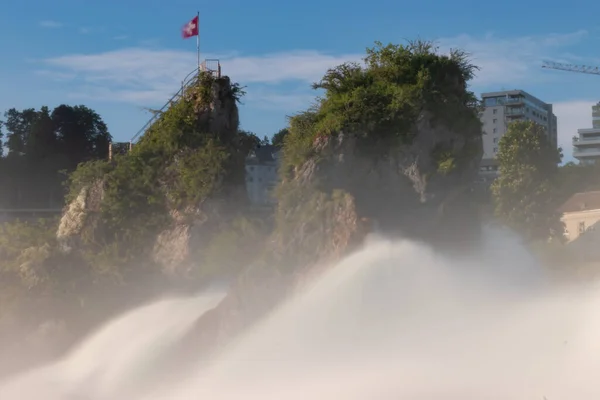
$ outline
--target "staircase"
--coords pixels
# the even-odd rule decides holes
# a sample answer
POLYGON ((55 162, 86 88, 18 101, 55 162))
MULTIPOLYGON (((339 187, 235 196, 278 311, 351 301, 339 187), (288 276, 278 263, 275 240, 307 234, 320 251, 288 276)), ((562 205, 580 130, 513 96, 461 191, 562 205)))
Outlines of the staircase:
POLYGON ((182 96, 187 88, 193 83, 195 82, 199 72, 208 72, 219 77, 221 76, 221 70, 220 61, 217 59, 205 59, 198 68, 188 74, 183 80, 180 88, 175 95, 172 96, 163 106, 158 112, 155 112, 151 119, 134 135, 130 141, 131 146, 140 137, 144 134, 149 127, 158 119, 163 112, 167 111, 171 104, 182 96))

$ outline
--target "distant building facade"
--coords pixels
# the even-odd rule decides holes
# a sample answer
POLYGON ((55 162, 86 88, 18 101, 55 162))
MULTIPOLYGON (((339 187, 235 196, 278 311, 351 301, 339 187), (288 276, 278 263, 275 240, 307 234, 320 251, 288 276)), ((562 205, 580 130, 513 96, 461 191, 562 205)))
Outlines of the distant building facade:
POLYGON ((577 136, 573 136, 573 157, 583 164, 591 164, 596 163, 596 161, 600 159, 600 102, 592 107, 592 128, 578 129, 577 136))
POLYGON ((553 106, 522 90, 505 91, 482 93, 482 98, 484 109, 481 115, 481 119, 483 126, 483 155, 479 173, 480 180, 493 180, 498 174, 498 165, 496 159, 500 139, 507 132, 508 126, 511 122, 519 120, 529 120, 544 126, 550 142, 553 146, 558 147, 557 134, 557 118, 553 111, 553 106))
POLYGON ((600 191, 585 192, 577 193, 570 197, 558 210, 561 214, 561 220, 565 226, 564 235, 568 242, 572 242, 578 239, 584 235, 596 231, 596 227, 600 220, 600 191))
POLYGON ((252 204, 258 206, 271 206, 275 204, 276 200, 274 194, 274 190, 277 185, 279 178, 278 172, 280 152, 275 146, 269 145, 260 145, 249 153, 246 159, 246 186, 249 199, 252 204))

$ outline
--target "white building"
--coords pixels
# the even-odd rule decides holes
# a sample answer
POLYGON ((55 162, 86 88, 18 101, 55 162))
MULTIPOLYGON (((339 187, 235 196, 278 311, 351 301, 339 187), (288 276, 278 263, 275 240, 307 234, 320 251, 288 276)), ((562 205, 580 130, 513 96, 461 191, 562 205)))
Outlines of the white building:
POLYGON ((271 145, 261 145, 250 152, 246 159, 246 186, 249 199, 253 205, 262 206, 267 206, 275 204, 276 200, 274 194, 274 190, 277 185, 279 178, 278 174, 280 153, 276 147, 271 145))
MULTIPOLYGON (((561 220, 565 226, 565 236, 568 242, 572 242, 581 238, 584 234, 588 234, 596 230, 596 226, 600 221, 600 191, 585 192, 577 193, 570 197, 559 209, 561 216, 561 220)), ((594 239, 597 241, 597 237, 594 239)))
POLYGON ((596 162, 596 160, 600 159, 600 102, 592 107, 592 128, 586 129, 578 129, 578 135, 573 137, 573 157, 580 161, 583 164, 591 164, 596 162))
POLYGON ((488 180, 497 176, 497 167, 496 156, 500 139, 506 132, 510 123, 519 120, 526 120, 533 121, 545 127, 549 139, 553 146, 557 146, 557 118, 554 114, 552 105, 544 102, 522 90, 510 90, 497 92, 483 93, 482 98, 484 109, 481 115, 481 119, 483 126, 483 155, 480 170, 480 178, 488 180))

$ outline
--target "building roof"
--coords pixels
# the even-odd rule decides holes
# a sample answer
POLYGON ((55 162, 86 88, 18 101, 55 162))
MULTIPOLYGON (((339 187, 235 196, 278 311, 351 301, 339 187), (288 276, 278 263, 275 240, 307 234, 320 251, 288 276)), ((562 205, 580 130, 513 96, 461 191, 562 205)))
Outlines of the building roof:
POLYGON ((493 97, 503 96, 510 95, 523 95, 527 93, 522 90, 516 89, 512 89, 514 90, 505 90, 501 91, 491 92, 482 93, 481 96, 482 98, 493 97))
POLYGON ((560 207, 559 207, 558 211, 562 213, 569 213, 574 212, 596 210, 600 210, 600 191, 591 191, 589 192, 585 192, 577 193, 572 196, 560 207))
POLYGON ((551 104, 547 103, 525 91, 520 89, 515 89, 511 90, 507 90, 494 92, 487 92, 481 94, 481 98, 484 99, 492 97, 515 96, 523 96, 531 100, 535 103, 537 102, 543 108, 547 106, 551 106, 551 104))
POLYGON ((250 152, 247 158, 248 161, 252 161, 260 164, 265 163, 272 163, 276 161, 275 156, 278 150, 278 148, 272 145, 258 145, 255 149, 250 152))

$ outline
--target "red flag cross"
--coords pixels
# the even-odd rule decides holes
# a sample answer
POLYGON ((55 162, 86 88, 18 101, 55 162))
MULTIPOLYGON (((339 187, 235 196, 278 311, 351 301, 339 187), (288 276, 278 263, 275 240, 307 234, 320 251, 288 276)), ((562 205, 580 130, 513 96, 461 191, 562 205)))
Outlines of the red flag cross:
POLYGON ((199 20, 198 16, 196 16, 186 24, 183 26, 182 31, 182 37, 185 39, 199 35, 199 20))

